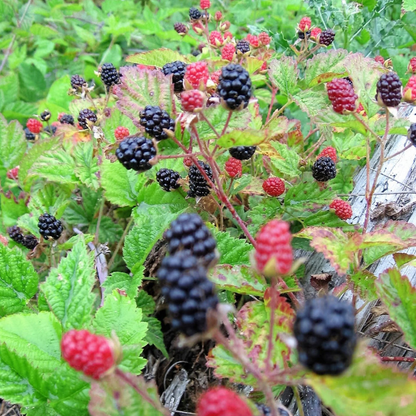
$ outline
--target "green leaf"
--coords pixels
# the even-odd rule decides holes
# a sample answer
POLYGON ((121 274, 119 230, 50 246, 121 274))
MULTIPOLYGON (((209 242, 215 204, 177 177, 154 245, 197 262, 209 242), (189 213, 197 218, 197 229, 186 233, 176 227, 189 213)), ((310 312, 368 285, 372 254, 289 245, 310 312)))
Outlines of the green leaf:
POLYGON ((414 11, 416 8, 416 0, 403 0, 402 8, 406 11, 414 11))
POLYGON ((214 237, 217 242, 217 248, 220 254, 219 264, 240 265, 249 264, 249 258, 248 253, 253 250, 253 246, 244 239, 240 239, 232 237, 228 232, 222 232, 218 231, 214 228, 211 228, 211 232, 213 233, 214 237))
POLYGON ((69 204, 70 202, 71 188, 65 185, 61 186, 56 184, 52 184, 48 183, 40 189, 32 193, 29 203, 29 209, 32 215, 38 217, 46 212, 54 216, 59 219, 69 204))
POLYGON ((292 178, 301 176, 301 172, 298 167, 299 163, 299 157, 296 151, 291 149, 286 145, 282 143, 278 142, 271 142, 272 147, 278 152, 279 158, 275 157, 271 157, 271 167, 274 174, 278 176, 283 175, 292 178))
POLYGON ((309 376, 308 384, 312 386, 324 403, 328 407, 338 416, 408 416, 416 414, 416 403, 413 399, 416 394, 416 382, 408 378, 408 374, 399 372, 397 368, 382 366, 377 359, 367 352, 357 354, 351 367, 344 373, 338 377, 326 376, 309 376))
POLYGON ((321 114, 323 109, 328 108, 330 104, 327 94, 323 86, 319 86, 312 89, 304 90, 299 92, 293 96, 293 99, 303 112, 304 112, 310 117, 315 117, 321 114))
MULTIPOLYGON (((74 246, 78 241, 79 239, 78 235, 74 235, 68 240, 63 243, 58 245, 58 249, 60 250, 69 251, 67 250, 72 250, 74 246)), ((87 234, 83 234, 85 244, 87 244, 95 240, 95 235, 87 234)))
POLYGON ((79 235, 77 242, 67 257, 62 259, 57 268, 51 270, 45 282, 41 285, 41 289, 49 305, 51 310, 60 321, 65 329, 70 329, 74 328, 78 329, 83 327, 91 322, 96 295, 92 291, 95 284, 95 274, 93 252, 88 253, 85 242, 82 235, 79 235))
POLYGON ((169 359, 169 355, 166 349, 164 342, 162 329, 161 322, 157 318, 153 317, 144 317, 142 320, 148 324, 148 329, 146 333, 145 340, 149 345, 153 345, 160 350, 165 357, 169 359))
POLYGON ((88 142, 80 142, 76 147, 74 152, 75 166, 76 164, 75 171, 76 176, 80 179, 83 184, 89 187, 94 190, 98 190, 99 184, 97 174, 99 170, 97 158, 93 156, 93 151, 94 149, 92 140, 88 142))
POLYGON ((243 130, 234 130, 230 132, 223 135, 217 142, 218 145, 225 148, 228 148, 236 146, 250 146, 257 145, 261 143, 265 140, 265 132, 247 128, 243 130))
POLYGON ((282 212, 281 205, 280 201, 276 198, 271 198, 267 197, 262 199, 258 205, 251 209, 250 214, 251 223, 248 228, 251 234, 254 235, 259 231, 260 227, 266 224, 270 220, 276 217, 280 213, 282 212))
POLYGON ((1 113, 0 116, 0 167, 3 167, 8 170, 18 165, 26 150, 26 141, 23 129, 17 121, 12 121, 9 125, 1 113))
POLYGON ((350 276, 350 280, 353 282, 358 293, 361 298, 367 301, 372 301, 378 298, 376 291, 375 280, 376 282, 376 276, 370 272, 366 270, 362 270, 350 276))
POLYGON ((190 61, 187 58, 176 51, 170 49, 162 48, 147 52, 143 52, 134 54, 126 57, 125 61, 132 63, 145 65, 150 66, 155 66, 161 68, 166 64, 175 61, 181 61, 187 63, 190 61))
POLYGON ((101 123, 100 127, 101 126, 105 137, 108 142, 113 143, 116 141, 114 134, 115 129, 120 126, 123 126, 129 129, 130 132, 135 132, 136 128, 131 119, 126 116, 118 109, 113 107, 110 116, 105 118, 101 123))
POLYGON ((21 216, 28 212, 28 208, 27 208, 25 199, 21 199, 15 200, 13 197, 7 198, 4 193, 0 193, 0 209, 2 222, 5 228, 10 227, 16 225, 17 219, 21 216))
POLYGON ((133 299, 136 297, 138 288, 140 285, 142 280, 140 274, 136 274, 133 276, 128 275, 130 274, 119 272, 113 272, 107 279, 102 286, 105 288, 105 296, 109 295, 116 289, 118 289, 125 292, 128 297, 133 299))
POLYGON ((289 96, 293 94, 297 88, 297 81, 299 74, 299 72, 295 58, 291 57, 282 56, 279 60, 275 59, 271 60, 268 65, 268 71, 271 82, 277 87, 279 88, 279 93, 286 96, 289 96))
POLYGON ((121 163, 117 162, 111 163, 108 159, 104 159, 101 168, 101 183, 104 190, 106 199, 112 203, 121 206, 132 206, 136 205, 137 190, 144 185, 146 178, 142 175, 138 175, 136 171, 126 169, 121 163))
MULTIPOLYGON (((123 233, 123 229, 118 223, 113 221, 111 218, 103 216, 101 219, 100 224, 99 237, 99 241, 107 243, 114 243, 120 240, 123 233)), ((91 234, 95 234, 98 222, 98 218, 92 221, 87 231, 91 234)))
POLYGON ((403 331, 406 340, 412 348, 416 348, 416 290, 411 284, 407 276, 402 276, 399 270, 395 268, 391 268, 380 274, 376 282, 377 292, 380 298, 387 307, 390 316, 400 327, 403 331))
POLYGON ((111 337, 112 332, 115 332, 123 348, 123 357, 119 367, 123 370, 131 372, 138 375, 146 363, 146 360, 140 356, 142 349, 145 344, 144 339, 147 329, 147 323, 142 322, 142 310, 137 308, 134 300, 122 295, 115 290, 112 294, 105 297, 104 305, 97 311, 93 324, 96 333, 107 337, 111 337))
POLYGON ((0 243, 0 296, 1 300, 0 305, 0 316, 4 316, 8 314, 12 314, 23 310, 25 306, 36 293, 38 288, 39 278, 31 263, 25 257, 21 250, 17 248, 11 249, 0 243))
POLYGON ((325 126, 329 125, 334 127, 345 128, 350 128, 356 132, 364 135, 366 134, 366 130, 362 124, 357 120, 356 120, 354 116, 350 114, 340 114, 335 112, 328 102, 325 106, 316 116, 316 122, 321 125, 325 126))
POLYGON ((69 103, 73 100, 73 96, 68 95, 68 91, 70 84, 70 79, 69 75, 66 75, 54 81, 49 90, 47 95, 46 100, 48 104, 53 104, 67 111, 69 110, 69 103))

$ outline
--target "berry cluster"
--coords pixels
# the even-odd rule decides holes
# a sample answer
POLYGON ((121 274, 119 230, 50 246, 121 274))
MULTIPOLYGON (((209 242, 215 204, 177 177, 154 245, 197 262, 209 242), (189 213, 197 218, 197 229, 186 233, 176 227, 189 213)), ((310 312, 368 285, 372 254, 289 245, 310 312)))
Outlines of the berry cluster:
POLYGON ((156 149, 152 141, 142 136, 131 136, 121 141, 116 151, 116 156, 126 169, 132 169, 136 171, 143 171, 151 169, 152 166, 150 162, 156 155, 156 149))
POLYGON ((164 191, 169 192, 176 189, 180 188, 178 181, 181 177, 179 173, 173 170, 165 168, 163 168, 158 171, 156 175, 156 179, 159 184, 164 191))
POLYGON ((330 146, 328 146, 321 151, 317 157, 317 159, 321 158, 322 157, 328 157, 332 159, 335 164, 337 161, 337 156, 336 149, 330 146))
POLYGON ((340 199, 335 199, 329 206, 329 208, 334 210, 336 215, 342 220, 346 220, 351 218, 353 213, 352 210, 351 205, 346 201, 344 201, 340 199))
POLYGON ((97 122, 97 116, 92 110, 88 109, 84 109, 79 112, 78 118, 78 122, 81 127, 81 128, 86 129, 93 125, 97 122))
POLYGON ((412 75, 410 78, 404 89, 404 92, 403 99, 408 102, 412 102, 416 101, 416 76, 412 75))
POLYGON ((107 90, 113 86, 114 85, 118 84, 120 81, 119 73, 112 63, 106 63, 102 65, 101 69, 100 78, 107 88, 107 90))
POLYGON ((183 91, 183 82, 186 70, 186 64, 180 61, 175 61, 170 63, 165 64, 162 69, 164 75, 168 76, 172 76, 172 82, 174 86, 174 91, 179 92, 183 91))
POLYGON ((184 78, 185 83, 187 83, 194 89, 206 88, 205 87, 209 78, 209 74, 208 67, 206 62, 200 61, 202 62, 196 62, 191 64, 187 66, 184 78))
POLYGON ((37 246, 39 242, 37 238, 33 235, 30 234, 26 235, 23 234, 21 229, 17 226, 14 226, 7 229, 10 238, 17 243, 20 244, 29 249, 32 250, 37 246))
POLYGON ((229 176, 233 178, 236 177, 240 177, 242 174, 242 163, 240 160, 230 157, 227 161, 224 166, 225 170, 229 176))
POLYGON ((402 91, 401 93, 402 85, 400 79, 397 74, 391 72, 381 76, 377 84, 376 98, 379 104, 383 106, 390 107, 395 107, 399 105, 401 101, 402 97, 402 91))
MULTIPOLYGON (((209 195, 211 188, 206 179, 199 169, 196 165, 192 165, 189 170, 189 185, 190 189, 188 192, 188 196, 193 198, 198 197, 203 197, 209 195)), ((208 178, 213 182, 213 176, 211 168, 209 165, 202 161, 198 161, 199 166, 204 170, 208 178)))
POLYGON ((46 213, 39 217, 38 222, 38 226, 40 234, 47 240, 51 239, 58 240, 61 235, 63 231, 63 227, 61 221, 57 220, 54 216, 46 213))
POLYGON ((116 128, 114 132, 114 135, 117 141, 121 141, 122 140, 126 137, 130 135, 129 129, 125 127, 121 126, 120 126, 116 128))
POLYGON ((312 167, 312 174, 315 180, 319 182, 326 182, 330 180, 335 178, 337 173, 335 164, 331 157, 324 156, 317 159, 312 167))
POLYGON ((143 111, 140 112, 140 124, 145 127, 146 133, 153 137, 158 141, 167 139, 169 137, 165 131, 166 130, 174 131, 175 127, 175 123, 173 119, 170 118, 169 114, 158 106, 146 106, 143 111))
POLYGON ((235 64, 229 64, 222 68, 218 88, 218 92, 227 107, 231 110, 235 110, 248 107, 247 106, 252 94, 252 86, 249 74, 241 65, 235 64))
POLYGON ((73 75, 70 81, 72 89, 76 91, 81 91, 84 86, 87 86, 86 80, 82 77, 79 75, 73 75))
POLYGON ((264 181, 262 186, 264 191, 269 195, 275 197, 282 195, 285 191, 285 185, 282 179, 275 177, 270 177, 264 181))
POLYGON ((204 105, 205 100, 205 96, 204 93, 198 90, 190 90, 183 92, 181 95, 181 104, 182 108, 184 111, 193 112, 202 109, 204 105))
POLYGON ((35 119, 29 119, 26 125, 29 131, 34 134, 39 134, 43 127, 42 123, 39 120, 35 119))
POLYGON ((58 117, 60 123, 63 124, 75 125, 74 117, 72 115, 63 113, 58 117))
POLYGON ((354 92, 353 86, 351 84, 348 80, 341 78, 339 79, 334 79, 327 84, 328 97, 332 103, 334 111, 338 113, 342 114, 347 111, 352 112, 356 109, 356 101, 358 97, 354 92))
POLYGON ((230 155, 234 158, 240 160, 247 160, 251 158, 254 154, 256 150, 256 146, 237 146, 235 147, 231 147, 229 150, 230 155))

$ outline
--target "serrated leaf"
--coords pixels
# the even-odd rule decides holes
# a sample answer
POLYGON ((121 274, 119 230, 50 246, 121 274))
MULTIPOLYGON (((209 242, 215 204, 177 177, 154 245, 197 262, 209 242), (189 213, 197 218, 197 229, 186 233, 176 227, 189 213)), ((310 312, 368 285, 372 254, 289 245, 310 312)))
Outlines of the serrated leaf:
POLYGON ((128 275, 130 274, 119 272, 113 272, 107 279, 104 283, 103 286, 105 289, 104 295, 106 296, 112 293, 116 289, 118 289, 125 292, 127 296, 133 299, 136 297, 138 288, 142 281, 140 273, 137 273, 133 276, 128 275))
POLYGON ((416 8, 416 0, 403 0, 402 8, 406 11, 414 11, 416 8))
POLYGON ((245 240, 232 237, 228 232, 222 232, 218 231, 214 228, 211 228, 211 232, 212 232, 217 243, 217 248, 220 254, 219 264, 240 265, 245 265, 249 264, 249 258, 248 253, 253 250, 253 246, 245 240))
POLYGON ((402 276, 399 270, 395 268, 391 268, 380 274, 376 282, 377 293, 387 308, 390 316, 400 327, 403 331, 405 338, 411 347, 416 348, 416 290, 412 285, 407 276, 402 276))
POLYGON ((292 150, 285 144, 278 142, 272 142, 271 144, 276 151, 278 152, 279 158, 275 157, 271 158, 271 167, 274 174, 279 176, 282 175, 292 178, 301 176, 301 172, 298 167, 300 159, 296 151, 292 150))
POLYGON ((138 375, 146 363, 146 360, 140 356, 142 349, 145 344, 144 339, 147 329, 147 323, 142 322, 142 311, 136 307, 135 300, 122 295, 114 290, 113 293, 105 297, 104 305, 97 311, 93 324, 96 333, 107 337, 111 337, 112 332, 115 332, 122 346, 123 352, 123 357, 119 367, 125 371, 128 371, 138 375))
POLYGON ((303 111, 310 117, 315 117, 321 114, 322 110, 329 106, 329 101, 326 92, 323 87, 324 86, 314 87, 315 88, 301 91, 296 94, 292 97, 294 101, 300 108, 303 111))
POLYGON ((279 93, 283 95, 288 96, 292 95, 295 91, 297 87, 297 81, 299 74, 299 72, 295 58, 291 57, 282 56, 279 60, 273 59, 269 62, 268 67, 268 72, 271 82, 279 88, 279 93))
POLYGON ((146 333, 145 340, 149 345, 153 345, 160 350, 165 357, 169 359, 169 355, 166 349, 164 342, 162 329, 161 322, 157 318, 153 317, 144 317, 142 320, 148 324, 148 329, 146 333))
POLYGON ((10 227, 16 225, 17 219, 28 212, 28 208, 27 208, 25 199, 16 199, 10 195, 9 199, 4 193, 0 193, 0 209, 2 222, 5 228, 10 227))
POLYGON ((180 212, 188 207, 188 203, 180 192, 167 192, 163 190, 157 182, 154 182, 150 185, 141 187, 137 197, 137 203, 140 204, 137 212, 146 214, 151 207, 154 216, 161 216, 165 215, 165 212, 170 213, 180 212))
POLYGON ((39 190, 32 192, 29 204, 29 211, 37 218, 44 213, 49 213, 59 219, 69 204, 70 202, 71 188, 66 186, 62 186, 55 184, 46 184, 39 190))
POLYGON ((268 286, 263 276, 259 275, 249 266, 233 266, 225 264, 226 265, 218 265, 210 271, 209 278, 215 283, 218 288, 224 289, 232 292, 246 295, 263 296, 265 291, 268 286))
POLYGON ((9 125, 1 113, 0 115, 0 167, 3 167, 8 170, 18 165, 26 150, 26 141, 24 132, 22 126, 16 121, 12 121, 9 125))
POLYGON ((51 270, 45 282, 41 285, 41 289, 45 296, 51 310, 60 321, 65 329, 70 329, 74 328, 78 329, 83 327, 91 322, 96 295, 92 291, 95 284, 95 271, 93 261, 93 252, 88 253, 85 242, 82 235, 79 235, 77 242, 67 257, 62 259, 57 268, 51 270))
POLYGON ((110 116, 105 118, 101 123, 100 126, 102 129, 105 137, 108 142, 113 143, 116 141, 114 133, 117 127, 122 126, 128 128, 130 132, 135 132, 136 128, 131 119, 125 116, 119 109, 112 107, 110 116))
POLYGON ((97 174, 99 170, 97 158, 93 156, 93 141, 83 142, 78 143, 74 150, 75 168, 75 173, 82 183, 87 186, 94 190, 98 190, 99 184, 97 174))
MULTIPOLYGON (((69 251, 67 250, 72 250, 74 246, 78 241, 79 240, 78 235, 74 235, 68 240, 63 243, 58 245, 58 249, 60 250, 69 251)), ((89 234, 83 234, 85 244, 87 244, 95 240, 95 235, 89 234)))
POLYGON ((267 134, 268 140, 276 140, 283 143, 287 143, 292 133, 299 131, 301 127, 301 121, 294 119, 290 120, 284 116, 280 116, 271 119, 269 123, 265 126, 267 134))
POLYGON ((217 142, 218 146, 228 148, 236 146, 250 146, 257 145, 261 143, 265 140, 266 136, 264 131, 253 130, 248 128, 241 130, 234 130, 230 132, 223 135, 217 142))
MULTIPOLYGON (((119 241, 123 233, 123 229, 118 223, 114 222, 111 218, 103 216, 100 222, 99 237, 99 241, 107 243, 113 243, 119 241)), ((94 219, 88 229, 89 234, 95 234, 97 226, 98 219, 94 219)))
POLYGON ((137 53, 132 55, 127 56, 125 60, 131 63, 140 64, 150 66, 155 66, 161 68, 166 64, 175 61, 181 61, 187 63, 190 61, 178 52, 170 49, 165 48, 161 48, 146 52, 137 53))
POLYGON ((106 199, 114 204, 122 206, 132 206, 136 205, 136 200, 138 188, 140 188, 146 181, 145 177, 132 170, 127 170, 121 163, 117 162, 112 163, 108 160, 104 158, 101 168, 101 183, 104 190, 106 199))
POLYGON ((349 277, 352 282, 353 282, 358 293, 361 298, 367 301, 372 301, 377 299, 376 287, 375 286, 376 276, 367 270, 362 270, 354 274, 349 277))
POLYGON ((38 288, 39 278, 31 263, 25 257, 21 250, 17 248, 11 249, 0 243, 0 296, 1 300, 0 305, 0 316, 4 316, 8 314, 12 314, 23 310, 25 306, 36 293, 38 288))
POLYGON ((318 124, 326 126, 329 125, 334 127, 345 128, 349 128, 362 135, 366 135, 366 130, 362 124, 351 114, 340 114, 335 112, 329 102, 323 107, 315 119, 318 124))

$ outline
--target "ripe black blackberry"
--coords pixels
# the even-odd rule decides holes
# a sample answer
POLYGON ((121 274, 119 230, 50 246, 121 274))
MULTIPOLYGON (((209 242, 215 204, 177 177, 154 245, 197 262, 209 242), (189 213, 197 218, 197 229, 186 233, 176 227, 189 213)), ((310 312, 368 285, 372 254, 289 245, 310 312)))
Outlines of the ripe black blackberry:
POLYGON ((20 244, 22 244, 24 240, 24 236, 19 226, 12 226, 7 229, 9 236, 12 240, 20 244))
POLYGON ((120 142, 118 149, 116 151, 116 155, 119 161, 128 169, 132 169, 136 171, 143 171, 151 169, 152 165, 148 162, 156 156, 156 149, 152 141, 142 136, 130 136, 120 142))
MULTIPOLYGON (((263 416, 271 416, 271 409, 267 406, 266 405, 257 403, 256 406, 262 413, 263 416)), ((277 411, 278 409, 278 412, 279 416, 291 416, 290 413, 281 406, 279 405, 277 411)))
POLYGON ((207 331, 207 314, 210 309, 214 309, 218 303, 218 298, 215 293, 214 284, 208 280, 206 269, 202 266, 198 264, 197 258, 187 251, 182 251, 164 258, 158 272, 158 278, 162 287, 161 294, 165 297, 169 312, 172 319, 172 327, 188 336, 199 334, 207 331))
POLYGON ((306 37, 308 40, 311 34, 311 31, 310 30, 306 32, 298 31, 298 37, 299 39, 304 40, 306 35, 306 37))
POLYGON ((187 65, 183 62, 179 61, 175 61, 170 63, 165 64, 162 69, 165 76, 172 75, 172 82, 174 85, 174 92, 180 92, 184 90, 183 84, 183 80, 185 75, 187 65))
POLYGON ((408 136, 407 134, 409 141, 414 145, 412 146, 416 146, 416 123, 412 124, 411 124, 408 130, 408 136))
POLYGON ((201 217, 197 214, 194 213, 190 214, 186 213, 180 215, 177 219, 172 222, 169 229, 165 232, 164 237, 168 243, 168 252, 172 255, 179 251, 186 250, 196 257, 200 263, 207 267, 217 258, 216 245, 216 241, 209 230, 204 223, 201 217))
POLYGON ((47 110, 43 111, 40 115, 40 119, 43 121, 48 121, 51 117, 51 113, 47 110))
POLYGON ((164 140, 168 138, 168 136, 164 130, 165 129, 169 130, 174 131, 175 127, 175 123, 173 119, 170 118, 169 114, 158 106, 146 106, 143 111, 140 112, 140 124, 145 127, 145 131, 152 137, 153 137, 158 141, 164 140))
MULTIPOLYGON (((211 188, 207 181, 200 171, 196 165, 192 165, 189 170, 189 185, 190 189, 188 192, 188 196, 193 198, 197 197, 201 197, 209 195, 211 188)), ((209 179, 213 180, 212 172, 210 166, 202 161, 198 161, 199 165, 203 168, 209 179)))
POLYGON ((328 46, 332 44, 335 38, 335 31, 331 29, 329 29, 321 32, 319 39, 319 44, 326 46, 328 46))
POLYGON ((89 125, 88 126, 88 121, 92 124, 96 123, 97 121, 97 117, 95 113, 92 110, 88 109, 84 109, 79 112, 78 121, 79 125, 84 129, 88 129, 89 125))
POLYGON ((47 126, 42 130, 47 133, 51 136, 52 136, 56 133, 57 129, 57 127, 52 125, 48 126, 47 126))
POLYGON ((352 87, 354 87, 353 82, 351 79, 352 78, 346 77, 342 78, 347 81, 352 87))
POLYGON ((26 236, 25 235, 22 244, 25 247, 31 250, 33 250, 39 243, 38 239, 33 235, 30 234, 26 236))
POLYGON ((53 216, 47 213, 45 213, 39 217, 38 225, 40 234, 47 240, 51 239, 58 240, 62 233, 63 229, 62 223, 53 216))
POLYGON ((75 90, 79 91, 83 89, 81 88, 86 84, 86 80, 82 77, 79 75, 73 75, 71 78, 71 87, 75 90))
POLYGON ((178 34, 183 35, 187 33, 188 31, 188 29, 186 25, 182 23, 178 22, 174 24, 174 29, 178 34))
POLYGON ((177 182, 181 177, 179 173, 173 170, 165 168, 163 168, 158 171, 156 175, 156 179, 159 184, 162 188, 164 190, 168 192, 172 190, 178 189, 180 186, 177 182))
POLYGON ((337 173, 335 164, 333 160, 329 157, 321 157, 317 159, 312 167, 312 174, 315 180, 321 182, 325 182, 335 178, 337 173))
POLYGON ((247 40, 241 39, 243 40, 239 40, 236 45, 236 50, 243 54, 250 52, 250 44, 247 40))
POLYGON ((239 160, 247 160, 251 158, 254 154, 256 150, 256 146, 235 146, 237 147, 233 147, 229 148, 229 152, 232 157, 239 160))
POLYGON ((106 86, 107 90, 112 86, 118 84, 120 81, 119 73, 112 63, 106 63, 102 65, 101 70, 100 77, 102 81, 106 86))
POLYGON ((197 8, 193 7, 192 6, 189 10, 189 16, 192 21, 196 21, 202 18, 202 14, 197 8))
POLYGON ((33 133, 26 127, 24 130, 25 134, 26 140, 31 141, 37 140, 36 139, 36 135, 33 133))
POLYGON ((218 92, 220 96, 224 101, 227 108, 231 110, 235 110, 248 107, 247 106, 252 94, 252 83, 248 72, 240 64, 228 64, 222 68, 222 71, 219 79, 218 92))
POLYGON ((297 347, 299 356, 299 361, 306 367, 317 374, 322 374, 337 375, 343 372, 351 363, 357 339, 354 328, 355 324, 355 319, 354 308, 348 302, 340 300, 332 295, 307 300, 303 308, 297 312, 297 314, 294 325, 294 334, 298 343, 297 347))
POLYGON ((60 118, 59 120, 61 124, 66 124, 75 125, 74 118, 72 115, 68 114, 63 114, 60 118))
POLYGON ((377 84, 377 88, 376 99, 380 105, 388 107, 395 107, 399 105, 401 101, 402 97, 402 84, 397 74, 392 72, 381 76, 377 84))

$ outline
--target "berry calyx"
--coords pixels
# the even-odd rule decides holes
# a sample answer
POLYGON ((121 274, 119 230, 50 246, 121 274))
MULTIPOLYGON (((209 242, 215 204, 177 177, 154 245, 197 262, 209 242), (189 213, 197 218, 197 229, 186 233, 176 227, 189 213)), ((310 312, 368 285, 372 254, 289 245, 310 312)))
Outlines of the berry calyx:
POLYGON ((223 16, 222 17, 222 12, 220 11, 216 11, 214 15, 215 22, 216 21, 218 22, 221 21, 223 16))
POLYGON ((113 342, 105 337, 93 334, 86 330, 77 330, 73 329, 65 333, 62 338, 61 345, 62 356, 69 365, 76 370, 82 372, 86 375, 94 379, 98 380, 107 373, 115 366, 116 362, 113 342))
POLYGON ((316 41, 318 40, 321 33, 322 33, 322 29, 318 27, 316 27, 311 30, 310 38, 316 41))
POLYGON ((336 199, 329 204, 329 208, 334 210, 336 215, 342 220, 346 220, 351 218, 353 213, 352 210, 351 205, 346 201, 340 199, 336 199))
POLYGON ((223 387, 215 387, 204 393, 200 398, 197 405, 197 416, 253 416, 253 413, 245 400, 233 391, 223 387))
POLYGON ((225 170, 229 176, 233 178, 236 177, 240 177, 242 174, 242 163, 240 160, 230 157, 225 164, 225 170))
POLYGON ((222 48, 221 55, 222 59, 229 61, 232 61, 235 55, 235 51, 236 51, 235 47, 232 43, 228 43, 222 48))
POLYGON ((351 363, 357 340, 355 332, 355 318, 354 309, 350 303, 341 300, 331 295, 310 299, 306 301, 303 308, 297 312, 297 314, 294 325, 294 334, 298 344, 297 347, 300 362, 306 367, 317 374, 337 375, 346 370, 351 363))
POLYGON ((256 48, 259 47, 259 38, 257 36, 250 34, 249 33, 246 37, 246 39, 249 43, 252 46, 256 48))
POLYGON ((326 182, 330 180, 335 178, 337 173, 335 163, 330 157, 325 156, 317 159, 312 167, 312 174, 315 180, 322 182, 326 182))
POLYGON ((256 262, 256 266, 259 271, 268 274, 287 274, 291 269, 293 261, 293 252, 291 244, 292 236, 289 229, 289 223, 279 220, 273 220, 262 227, 256 238, 256 248, 254 258, 256 262), (274 259, 274 263, 269 265, 269 261, 271 264, 274 259))
POLYGON ((229 64, 223 67, 222 66, 220 81, 218 87, 218 92, 223 101, 224 105, 230 110, 236 110, 246 108, 252 95, 252 83, 248 71, 238 64, 229 64))
POLYGON ((321 158, 322 157, 330 157, 333 161, 335 164, 337 161, 337 156, 336 149, 330 146, 326 147, 321 151, 317 157, 317 159, 321 158))
POLYGON ((200 0, 200 7, 202 10, 206 10, 210 8, 211 7, 211 3, 210 0, 200 0))
POLYGON ((270 177, 264 181, 262 186, 264 191, 269 195, 275 197, 282 195, 285 191, 285 184, 283 180, 279 178, 275 177, 270 177))
POLYGON ((408 71, 412 73, 412 74, 416 74, 416 57, 414 57, 410 59, 408 67, 408 71))
POLYGON ((42 123, 39 120, 35 119, 29 119, 26 124, 26 125, 30 132, 35 134, 39 134, 43 127, 42 123))
POLYGON ((271 42, 271 38, 266 32, 262 32, 258 35, 258 39, 261 45, 266 46, 270 44, 271 42))
POLYGON ((61 221, 57 220, 54 216, 48 213, 44 213, 39 217, 38 222, 38 226, 40 234, 44 237, 45 240, 52 240, 50 239, 58 240, 61 235, 63 231, 63 227, 61 221))
POLYGON ((121 126, 120 126, 115 129, 114 134, 115 138, 119 141, 130 135, 129 129, 125 127, 121 126))
POLYGON ((352 85, 346 80, 342 78, 338 79, 334 79, 327 84, 328 97, 332 103, 333 109, 336 112, 342 114, 347 111, 352 112, 356 109, 356 101, 358 97, 354 92, 352 85))
POLYGON ((204 89, 209 78, 209 75, 207 63, 202 61, 200 62, 196 62, 189 65, 186 69, 184 80, 189 84, 190 84, 193 89, 204 89))
POLYGON ((385 59, 381 56, 379 55, 375 57, 374 60, 382 65, 384 65, 385 59))
POLYGON ((158 182, 162 189, 168 192, 179 188, 180 186, 177 182, 181 177, 179 173, 173 170, 165 168, 162 168, 157 172, 156 177, 157 182, 158 182))
POLYGON ((303 17, 300 21, 298 27, 298 29, 302 32, 306 32, 310 30, 311 26, 311 19, 308 17, 303 17))
POLYGON ((204 106, 205 98, 205 94, 199 90, 190 90, 186 91, 181 94, 181 104, 182 108, 184 111, 193 112, 199 110, 201 110, 204 106))
POLYGON ((142 136, 131 136, 121 141, 117 150, 116 151, 116 156, 126 169, 130 169, 141 172, 152 168, 152 163, 149 163, 156 157, 156 149, 152 141, 142 136))
POLYGON ((402 84, 397 74, 391 71, 390 73, 382 75, 377 83, 376 99, 379 105, 387 107, 395 107, 399 105, 401 101, 402 97, 402 84))
POLYGON ((335 38, 335 31, 331 29, 329 29, 321 32, 319 36, 319 44, 321 45, 328 46, 332 44, 335 38))
POLYGON ((7 178, 14 180, 17 180, 18 178, 19 167, 18 166, 14 168, 13 168, 8 171, 7 172, 7 178))

